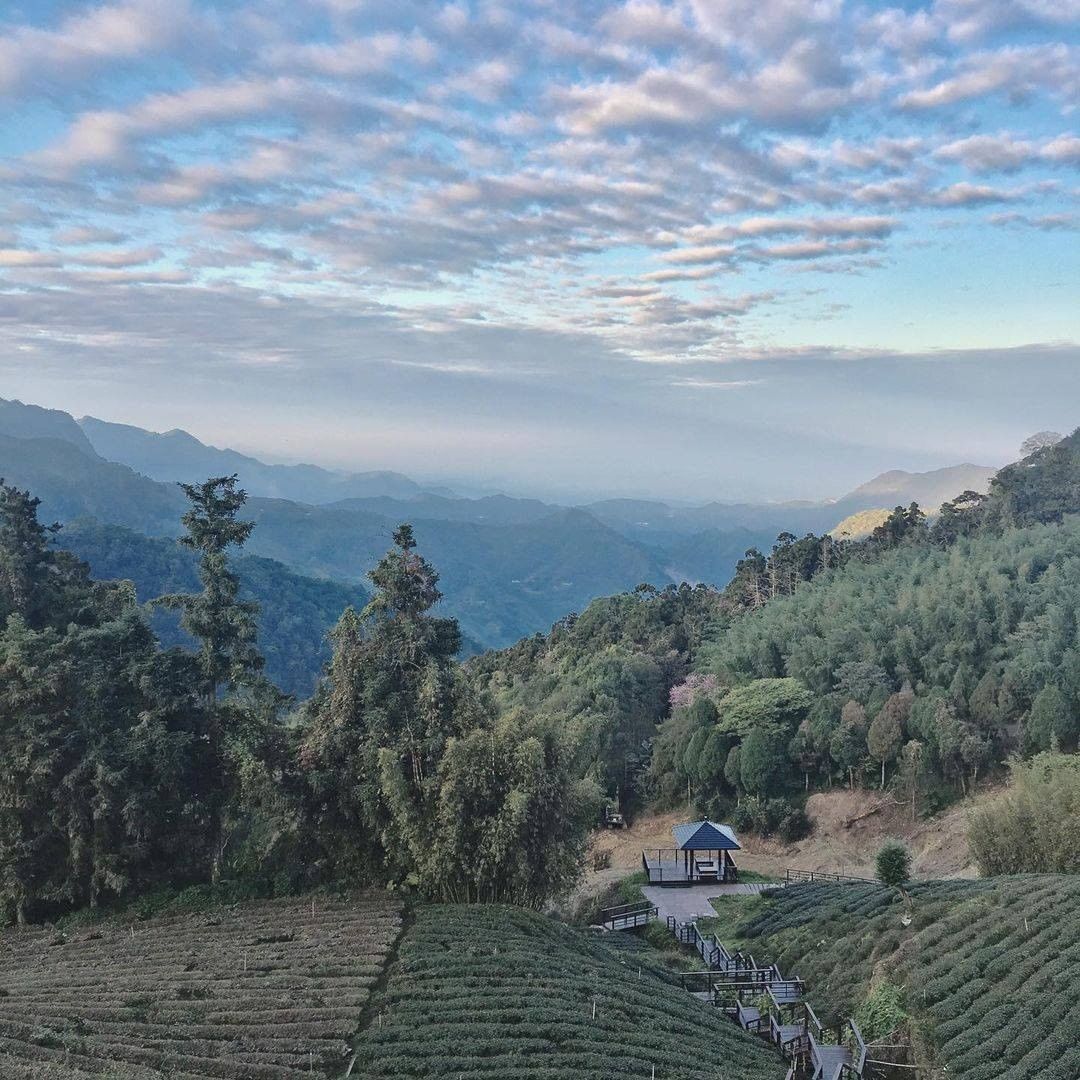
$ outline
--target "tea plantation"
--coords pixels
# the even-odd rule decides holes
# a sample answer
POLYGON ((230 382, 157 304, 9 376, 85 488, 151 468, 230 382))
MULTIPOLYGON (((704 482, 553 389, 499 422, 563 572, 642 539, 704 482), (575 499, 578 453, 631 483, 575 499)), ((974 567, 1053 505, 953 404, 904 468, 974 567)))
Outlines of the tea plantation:
POLYGON ((490 1077, 494 1080, 599 1080, 631 1078, 673 1080, 783 1080, 786 1067, 780 1056, 666 979, 661 969, 651 966, 645 953, 595 937, 534 913, 507 907, 430 906, 418 909, 416 921, 403 939, 384 992, 374 1003, 378 1015, 361 1036, 358 1046, 365 1079, 490 1077))
POLYGON ((891 983, 908 1015, 924 1065, 936 1065, 943 1075, 973 1080, 1078 1080, 1080 1076, 1080 878, 1074 876, 1026 875, 975 881, 944 881, 912 884, 906 894, 877 885, 801 885, 769 893, 764 907, 732 932, 750 944, 759 960, 766 958, 807 981, 813 1006, 833 1020, 857 1011, 872 989, 891 983))
POLYGON ((211 1080, 296 1080, 343 1075, 352 1054, 351 1039, 401 928, 399 904, 383 897, 319 899, 313 912, 311 899, 242 903, 211 911, 181 913, 133 922, 108 921, 65 933, 41 928, 0 932, 0 1076, 5 1080, 211 1080))

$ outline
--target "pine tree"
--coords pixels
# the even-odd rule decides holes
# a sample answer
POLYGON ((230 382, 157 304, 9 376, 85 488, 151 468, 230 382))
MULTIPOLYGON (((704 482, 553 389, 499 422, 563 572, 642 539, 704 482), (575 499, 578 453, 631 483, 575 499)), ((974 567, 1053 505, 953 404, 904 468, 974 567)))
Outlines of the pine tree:
POLYGON ((212 838, 211 877, 214 882, 220 878, 227 836, 225 825, 226 810, 238 787, 230 749, 235 729, 244 725, 243 709, 234 701, 220 700, 221 691, 255 688, 264 662, 256 647, 258 605, 239 599, 240 581, 229 565, 229 549, 242 546, 250 536, 254 523, 236 520, 247 494, 237 486, 237 476, 210 478, 199 484, 180 484, 191 505, 181 521, 187 531, 178 542, 199 554, 199 576, 203 591, 196 594, 174 594, 158 598, 157 604, 181 612, 180 624, 199 644, 198 658, 205 709, 211 720, 207 734, 211 771, 205 778, 204 801, 210 817, 212 838))

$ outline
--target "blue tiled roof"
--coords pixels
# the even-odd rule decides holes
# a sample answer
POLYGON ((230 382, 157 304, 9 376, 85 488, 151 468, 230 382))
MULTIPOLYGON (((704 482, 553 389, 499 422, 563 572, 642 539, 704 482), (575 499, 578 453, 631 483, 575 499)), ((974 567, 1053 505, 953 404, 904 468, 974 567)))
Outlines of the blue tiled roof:
POLYGON ((678 850, 739 850, 741 846, 730 826, 703 820, 674 826, 672 831, 678 850))

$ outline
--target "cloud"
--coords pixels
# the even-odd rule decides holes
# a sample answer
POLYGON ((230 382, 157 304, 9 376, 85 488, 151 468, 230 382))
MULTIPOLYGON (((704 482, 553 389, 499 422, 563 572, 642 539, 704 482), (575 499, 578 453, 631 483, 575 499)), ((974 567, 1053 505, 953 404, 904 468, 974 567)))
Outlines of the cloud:
POLYGON ((938 109, 1001 91, 1016 99, 1030 97, 1042 88, 1062 98, 1067 105, 1075 105, 1080 87, 1075 48, 1062 44, 1032 46, 1010 46, 997 50, 973 55, 963 60, 958 73, 923 89, 908 91, 900 96, 897 103, 902 108, 914 110, 938 109))
POLYGON ((12 27, 0 39, 0 93, 11 93, 32 82, 76 81, 85 71, 124 61, 141 60, 175 42, 192 23, 191 10, 186 0, 132 0, 128 3, 96 6, 68 17, 55 30, 26 25, 12 27))
POLYGON ((651 366, 649 393, 667 393, 685 410, 697 399, 655 373, 656 365, 682 365, 678 377, 731 385, 758 376, 696 365, 737 365, 763 356, 801 364, 800 341, 841 349, 853 338, 919 350, 930 343, 1012 341, 1033 318, 1063 340, 1080 333, 1075 316, 1052 289, 1071 267, 1076 192, 1066 176, 1080 156, 1069 110, 1077 100, 1077 56, 1064 2, 921 0, 898 7, 824 0, 604 0, 591 3, 376 4, 329 0, 293 5, 118 3, 85 6, 62 0, 3 30, 11 117, 10 134, 0 151, 0 326, 58 366, 85 362, 123 385, 125 364, 148 386, 170 362, 198 377, 256 368, 269 387, 299 376, 327 386, 364 385, 392 413, 411 392, 461 386, 462 409, 486 407, 520 374, 535 394, 580 394, 594 415, 650 404, 633 371, 651 366), (944 293, 933 288, 946 261, 956 276, 947 318, 935 313, 944 293), (898 318, 892 298, 900 295, 914 310, 898 318))
POLYGON ((941 160, 959 162, 971 171, 980 173, 1003 172, 1014 172, 1034 164, 1073 165, 1080 163, 1080 137, 1067 133, 1041 143, 1017 137, 1008 132, 997 135, 975 135, 951 142, 937 149, 933 155, 941 160))
POLYGON ((124 157, 134 140, 148 136, 175 135, 209 124, 231 122, 261 114, 296 101, 302 94, 302 84, 286 78, 274 79, 238 79, 227 83, 203 86, 175 93, 153 95, 126 111, 112 110, 83 113, 76 119, 63 139, 32 156, 33 162, 63 172, 90 165, 101 165, 124 157))

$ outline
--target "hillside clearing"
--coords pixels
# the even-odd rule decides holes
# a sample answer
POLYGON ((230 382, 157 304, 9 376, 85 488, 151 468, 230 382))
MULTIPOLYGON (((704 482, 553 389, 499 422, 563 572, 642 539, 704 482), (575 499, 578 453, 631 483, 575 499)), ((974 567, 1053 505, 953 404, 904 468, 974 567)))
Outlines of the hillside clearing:
POLYGON ((76 1079, 93 1076, 110 1080, 298 1080, 313 1074, 341 1076, 350 1058, 350 1042, 402 925, 399 904, 378 896, 350 899, 324 897, 239 904, 208 912, 171 915, 135 923, 106 922, 65 934, 48 927, 0 933, 0 1075, 6 1080, 76 1079))

